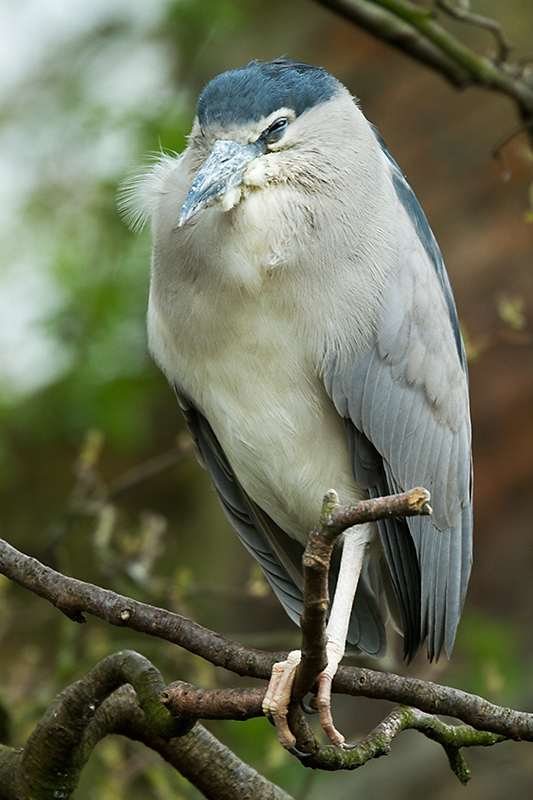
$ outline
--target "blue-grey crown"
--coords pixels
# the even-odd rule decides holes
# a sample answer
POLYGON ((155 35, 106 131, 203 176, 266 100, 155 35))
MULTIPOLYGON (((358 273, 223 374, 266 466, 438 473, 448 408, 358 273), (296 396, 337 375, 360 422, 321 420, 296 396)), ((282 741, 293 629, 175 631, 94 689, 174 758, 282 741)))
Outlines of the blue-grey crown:
POLYGON ((197 115, 202 127, 209 127, 212 123, 235 124, 240 125, 252 122, 256 122, 282 107, 292 109, 297 116, 306 110, 330 99, 339 86, 338 81, 330 74, 321 68, 284 59, 279 59, 271 62, 252 61, 240 68, 220 74, 207 85, 199 99, 197 107, 197 115))

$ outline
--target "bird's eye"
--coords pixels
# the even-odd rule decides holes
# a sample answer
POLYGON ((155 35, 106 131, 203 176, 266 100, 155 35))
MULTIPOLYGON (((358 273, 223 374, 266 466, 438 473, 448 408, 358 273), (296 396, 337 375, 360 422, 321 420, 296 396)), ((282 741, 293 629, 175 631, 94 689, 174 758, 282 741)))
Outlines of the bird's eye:
POLYGON ((271 144, 280 140, 283 135, 288 124, 288 119, 285 117, 280 117, 273 122, 263 133, 261 137, 267 144, 271 144))

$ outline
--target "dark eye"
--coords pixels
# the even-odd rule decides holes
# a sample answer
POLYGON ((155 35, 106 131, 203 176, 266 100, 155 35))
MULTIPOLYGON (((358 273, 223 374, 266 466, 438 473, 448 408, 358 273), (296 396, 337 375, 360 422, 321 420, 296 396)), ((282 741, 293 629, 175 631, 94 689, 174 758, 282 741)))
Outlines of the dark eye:
POLYGON ((263 133, 261 137, 266 143, 271 144, 280 140, 283 135, 288 124, 288 119, 285 117, 280 117, 273 122, 263 133))

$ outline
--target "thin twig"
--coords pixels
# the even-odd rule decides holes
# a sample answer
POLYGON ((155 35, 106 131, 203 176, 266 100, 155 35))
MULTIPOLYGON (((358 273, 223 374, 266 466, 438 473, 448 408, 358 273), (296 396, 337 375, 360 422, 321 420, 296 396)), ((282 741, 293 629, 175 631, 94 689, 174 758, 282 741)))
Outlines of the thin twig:
POLYGON ((316 0, 321 4, 333 10, 383 40, 437 71, 458 87, 473 85, 500 92, 510 97, 517 105, 521 119, 527 122, 533 118, 533 85, 526 78, 524 68, 504 61, 498 63, 476 53, 454 36, 435 20, 433 11, 409 0, 316 0))
POLYGON ((194 447, 188 434, 180 434, 176 439, 174 447, 128 470, 107 482, 103 478, 98 469, 98 464, 104 447, 104 438, 100 431, 91 430, 87 433, 74 468, 76 478, 63 512, 48 527, 45 534, 44 556, 48 559, 53 559, 55 548, 59 542, 67 536, 73 523, 81 518, 91 517, 95 519, 98 526, 109 525, 108 539, 113 531, 117 514, 114 502, 117 497, 133 489, 140 484, 177 465, 194 454, 194 447))
POLYGON ((513 47, 502 31, 501 25, 496 21, 484 16, 471 12, 469 9, 456 5, 449 0, 435 0, 435 5, 454 19, 485 29, 491 32, 495 38, 498 49, 498 54, 496 63, 500 64, 506 61, 513 47))
POLYGON ((141 483, 173 467, 194 455, 194 445, 188 436, 184 437, 177 437, 175 446, 171 449, 152 458, 128 470, 110 481, 106 488, 106 500, 109 501, 134 488, 141 483))

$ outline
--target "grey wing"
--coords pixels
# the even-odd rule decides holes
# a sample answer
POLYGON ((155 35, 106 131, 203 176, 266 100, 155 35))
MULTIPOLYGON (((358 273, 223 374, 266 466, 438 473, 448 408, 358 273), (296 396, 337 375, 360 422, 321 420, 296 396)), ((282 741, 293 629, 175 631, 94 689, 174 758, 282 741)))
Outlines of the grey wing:
POLYGON ((241 487, 208 421, 182 393, 175 387, 179 402, 195 445, 199 461, 208 471, 215 489, 226 514, 244 545, 259 563, 275 593, 290 617, 298 624, 302 609, 302 589, 301 562, 304 549, 300 543, 286 536, 272 520, 254 504, 241 487))
MULTIPOLYGON (((290 618, 298 625, 303 607, 303 594, 302 560, 304 549, 302 544, 285 533, 242 489, 208 421, 176 385, 175 390, 195 446, 200 463, 207 469, 224 511, 244 545, 261 566, 269 583, 290 618)), ((379 607, 369 581, 365 578, 359 587, 348 635, 348 642, 370 654, 383 655, 386 645, 385 632, 379 607)), ((330 580, 330 594, 334 593, 340 557, 340 552, 334 552, 330 580)))
POLYGON ((405 223, 415 229, 422 247, 411 247, 400 254, 401 266, 385 291, 374 338, 363 352, 340 346, 327 350, 322 371, 326 388, 339 413, 345 418, 354 474, 358 483, 367 488, 372 497, 424 486, 431 492, 433 516, 379 522, 380 537, 404 629, 406 657, 413 658, 427 636, 429 658, 438 658, 443 645, 450 654, 464 601, 471 564, 472 543, 471 472, 471 439, 465 358, 453 299, 438 247, 420 208, 402 174, 397 169, 393 176, 398 197, 408 212, 405 223))

